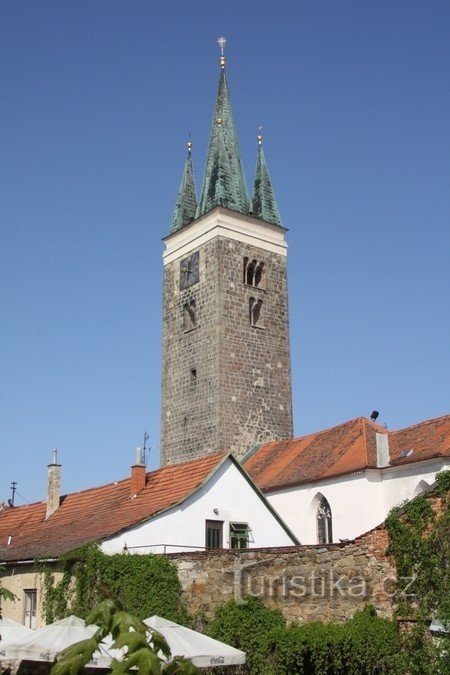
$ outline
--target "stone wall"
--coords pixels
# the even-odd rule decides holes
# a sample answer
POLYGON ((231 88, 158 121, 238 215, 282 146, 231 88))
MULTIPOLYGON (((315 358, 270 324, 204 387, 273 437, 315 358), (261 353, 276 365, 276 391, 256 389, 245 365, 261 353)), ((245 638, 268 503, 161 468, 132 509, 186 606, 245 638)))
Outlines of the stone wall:
POLYGON ((202 612, 211 617, 217 606, 233 599, 238 601, 245 600, 245 595, 254 595, 262 598, 269 606, 281 609, 287 621, 345 621, 369 603, 374 605, 381 616, 390 617, 393 613, 391 594, 395 572, 393 562, 386 557, 387 533, 385 529, 379 528, 347 544, 336 544, 325 546, 304 546, 264 549, 215 551, 175 554, 170 556, 177 567, 188 611, 194 614, 202 612))
POLYGON ((256 443, 292 437, 292 412, 286 257, 239 241, 218 236, 199 246, 199 280, 187 288, 180 289, 180 259, 168 263, 164 270, 162 414, 162 464, 180 462, 222 450, 232 451, 240 458, 256 443), (257 287, 244 283, 244 258, 263 263, 263 277, 257 287), (251 325, 249 301, 262 301, 258 325, 251 325), (195 302, 195 328, 183 321, 185 306, 195 302))

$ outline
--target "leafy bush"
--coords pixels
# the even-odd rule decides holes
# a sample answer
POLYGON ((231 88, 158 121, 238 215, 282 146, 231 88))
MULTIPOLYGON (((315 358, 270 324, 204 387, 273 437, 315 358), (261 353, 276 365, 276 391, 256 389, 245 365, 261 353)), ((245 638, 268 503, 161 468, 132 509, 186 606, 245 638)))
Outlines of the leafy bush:
POLYGON ((210 625, 208 632, 211 637, 222 641, 246 652, 248 672, 253 673, 269 673, 267 660, 271 641, 271 634, 274 629, 284 629, 285 621, 280 610, 271 609, 265 606, 259 599, 252 597, 244 603, 238 603, 231 601, 217 608, 214 619, 210 625))
POLYGON ((343 624, 312 622, 287 626, 280 612, 267 607, 258 599, 252 598, 244 605, 228 603, 217 610, 216 615, 210 626, 209 634, 247 652, 246 672, 252 675, 352 675, 368 675, 374 673, 388 673, 392 675, 403 675, 407 669, 401 657, 402 641, 397 622, 377 617, 373 607, 368 607, 343 624))

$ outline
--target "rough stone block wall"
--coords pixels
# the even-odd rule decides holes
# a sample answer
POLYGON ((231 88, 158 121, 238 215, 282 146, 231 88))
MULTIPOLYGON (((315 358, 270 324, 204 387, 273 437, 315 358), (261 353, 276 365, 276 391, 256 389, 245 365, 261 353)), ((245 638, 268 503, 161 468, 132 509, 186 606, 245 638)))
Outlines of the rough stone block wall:
POLYGON ((180 290, 180 259, 166 265, 164 276, 162 410, 162 462, 166 464, 184 461, 219 451, 232 451, 240 458, 256 443, 291 438, 293 433, 286 261, 284 256, 223 237, 217 237, 200 246, 199 281, 186 289, 180 290), (264 263, 263 281, 257 288, 244 283, 244 256, 264 263), (194 299, 196 309, 196 327, 186 331, 183 321, 183 307, 194 299), (262 301, 261 317, 257 326, 251 326, 249 309, 250 297, 262 301), (196 370, 196 380, 192 381, 191 370, 196 370))
POLYGON ((202 612, 211 617, 216 607, 233 599, 241 602, 248 595, 258 596, 269 606, 281 609, 287 621, 331 621, 342 622, 350 618, 367 604, 373 604, 381 616, 391 617, 393 613, 392 591, 395 574, 393 562, 386 556, 387 532, 380 528, 346 545, 310 546, 264 549, 215 551, 175 554, 170 556, 176 566, 189 612, 194 614, 202 612))

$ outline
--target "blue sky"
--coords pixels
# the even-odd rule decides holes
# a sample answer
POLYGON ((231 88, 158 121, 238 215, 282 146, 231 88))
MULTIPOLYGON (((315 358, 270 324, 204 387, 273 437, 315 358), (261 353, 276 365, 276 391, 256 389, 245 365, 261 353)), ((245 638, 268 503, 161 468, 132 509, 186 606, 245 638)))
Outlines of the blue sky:
POLYGON ((0 499, 10 497, 9 482, 18 481, 17 503, 42 499, 46 491, 46 466, 56 445, 63 468, 63 493, 126 477, 146 428, 151 444, 149 467, 157 466, 159 453, 162 238, 167 234, 184 163, 187 134, 191 133, 198 191, 201 181, 218 77, 216 37, 227 36, 227 72, 248 182, 254 177, 257 127, 263 125, 266 157, 285 226, 289 228, 289 278, 295 432, 298 436, 380 410, 380 421, 394 430, 449 411, 450 338, 449 299, 450 133, 450 4, 446 1, 375 0, 244 2, 117 0, 2 0, 0 7, 0 221, 1 239, 0 266, 1 350, 0 499))

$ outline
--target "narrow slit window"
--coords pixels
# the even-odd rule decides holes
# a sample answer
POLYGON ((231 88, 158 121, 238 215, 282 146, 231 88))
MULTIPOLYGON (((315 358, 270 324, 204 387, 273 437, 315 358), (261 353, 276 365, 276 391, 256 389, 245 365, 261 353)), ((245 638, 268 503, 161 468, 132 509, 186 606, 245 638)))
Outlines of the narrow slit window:
POLYGON ((256 260, 252 260, 247 264, 246 281, 247 284, 253 286, 254 284, 254 277, 255 267, 257 263, 257 261, 256 260))
POLYGON ((262 300, 251 297, 249 300, 249 312, 250 322, 251 326, 255 327, 257 326, 261 327, 261 320, 262 300))
POLYGON ((196 368, 192 368, 190 371, 190 381, 192 385, 195 385, 197 381, 197 370, 196 368))
POLYGON ((243 283, 246 284, 247 282, 247 268, 249 260, 248 257, 244 257, 243 262, 243 283))
POLYGON ((185 331, 192 330, 196 325, 197 320, 196 311, 196 305, 195 300, 191 300, 191 301, 185 304, 183 308, 183 325, 185 331))
POLYGON ((258 264, 255 269, 254 278, 254 286, 257 287, 261 285, 262 284, 264 263, 260 262, 258 264))

